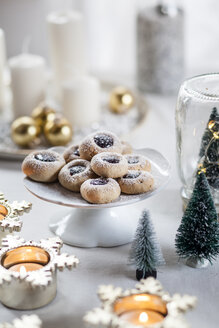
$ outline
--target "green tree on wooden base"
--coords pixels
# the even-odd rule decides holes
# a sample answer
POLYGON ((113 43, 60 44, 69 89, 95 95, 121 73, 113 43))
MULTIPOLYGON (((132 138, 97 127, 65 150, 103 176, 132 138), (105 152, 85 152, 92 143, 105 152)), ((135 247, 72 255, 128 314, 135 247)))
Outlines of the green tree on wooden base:
POLYGON ((136 277, 138 280, 152 276, 156 277, 156 270, 157 266, 164 264, 165 262, 163 258, 159 243, 158 243, 153 225, 150 219, 149 211, 144 210, 139 220, 138 226, 135 235, 131 248, 130 253, 130 263, 136 265, 136 277))
POLYGON ((197 175, 196 181, 193 192, 177 232, 175 242, 177 254, 183 258, 191 258, 201 262, 208 260, 211 264, 219 253, 219 225, 217 221, 217 213, 208 183, 205 174, 201 172, 201 173, 197 175))

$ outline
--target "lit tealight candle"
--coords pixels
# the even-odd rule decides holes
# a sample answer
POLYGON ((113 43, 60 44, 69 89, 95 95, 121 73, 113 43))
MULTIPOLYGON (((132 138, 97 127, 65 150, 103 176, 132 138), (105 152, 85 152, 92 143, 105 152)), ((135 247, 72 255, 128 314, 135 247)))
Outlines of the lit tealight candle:
POLYGON ((149 310, 145 310, 143 313, 141 310, 135 310, 127 312, 126 312, 120 315, 120 318, 133 324, 133 325, 140 326, 148 327, 148 326, 153 324, 158 323, 164 320, 164 316, 158 312, 149 310))
POLYGON ((13 104, 14 116, 17 117, 26 115, 31 114, 32 110, 41 102, 45 99, 46 82, 45 69, 45 60, 41 57, 36 55, 28 54, 22 54, 17 56, 10 59, 9 63, 11 74, 11 85, 13 96, 13 104))
POLYGON ((22 271, 26 273, 26 272, 39 270, 44 267, 43 266, 43 265, 36 263, 19 263, 21 264, 16 264, 10 267, 9 270, 11 271, 18 272, 22 273, 22 271))
POLYGON ((171 296, 163 290, 162 286, 159 281, 151 277, 147 279, 142 279, 141 282, 136 285, 136 289, 128 289, 123 291, 121 287, 115 287, 107 285, 100 285, 98 293, 102 303, 102 306, 89 311, 84 317, 85 323, 100 327, 112 327, 125 327, 127 326, 143 328, 162 327, 170 328, 188 325, 182 315, 189 309, 194 307, 196 302, 196 298, 188 295, 182 296, 178 294, 176 298, 171 296), (109 299, 109 295, 117 295, 116 298, 109 299), (183 303, 186 306, 182 306, 183 303))
POLYGON ((7 236, 3 241, 0 253, 0 302, 11 308, 19 310, 32 310, 44 306, 53 300, 56 294, 57 280, 57 269, 62 270, 66 267, 70 269, 74 266, 76 266, 79 261, 74 255, 60 254, 60 249, 63 243, 60 239, 55 237, 47 239, 43 239, 38 243, 30 240, 26 242, 24 239, 17 236, 7 236))

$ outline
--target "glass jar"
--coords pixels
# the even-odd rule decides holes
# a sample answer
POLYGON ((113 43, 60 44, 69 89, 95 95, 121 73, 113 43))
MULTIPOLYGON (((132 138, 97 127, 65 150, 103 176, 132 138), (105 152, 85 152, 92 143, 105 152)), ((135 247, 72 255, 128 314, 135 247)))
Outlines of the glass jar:
POLYGON ((196 76, 187 80, 182 84, 179 92, 176 109, 177 158, 180 177, 183 185, 181 192, 185 207, 190 198, 193 188, 197 171, 201 170, 205 173, 208 180, 217 209, 219 212, 219 141, 218 137, 219 131, 219 73, 196 76))

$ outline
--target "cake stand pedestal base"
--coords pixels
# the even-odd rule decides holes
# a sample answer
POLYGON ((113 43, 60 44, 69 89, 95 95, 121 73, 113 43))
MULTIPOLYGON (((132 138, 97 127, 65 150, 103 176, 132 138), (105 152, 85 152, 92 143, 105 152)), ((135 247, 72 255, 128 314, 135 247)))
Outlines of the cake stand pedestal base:
POLYGON ((83 247, 110 247, 122 245, 131 242, 135 232, 140 214, 141 211, 135 206, 131 205, 132 206, 126 206, 110 208, 94 209, 77 208, 57 213, 52 219, 49 226, 52 231, 63 240, 63 242, 72 246, 83 247))

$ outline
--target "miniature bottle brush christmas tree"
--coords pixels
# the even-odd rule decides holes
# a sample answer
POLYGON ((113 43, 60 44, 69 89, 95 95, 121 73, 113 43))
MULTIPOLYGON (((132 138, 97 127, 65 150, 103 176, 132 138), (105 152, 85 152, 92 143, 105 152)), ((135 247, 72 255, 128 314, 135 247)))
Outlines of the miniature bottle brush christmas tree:
POLYGON ((152 276, 156 278, 157 274, 156 268, 160 265, 165 264, 164 258, 163 258, 159 243, 158 243, 153 225, 150 219, 149 211, 144 210, 141 217, 140 217, 138 225, 133 242, 131 247, 130 254, 130 263, 136 265, 136 276, 137 280, 144 279, 150 276, 152 276))
POLYGON ((200 171, 197 175, 196 181, 193 192, 177 232, 175 242, 177 254, 182 258, 187 258, 187 265, 198 268, 206 266, 210 261, 211 265, 213 261, 219 253, 219 225, 217 221, 217 213, 208 183, 205 174, 200 171))

